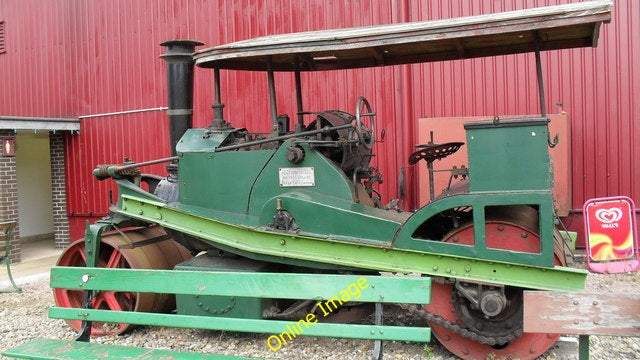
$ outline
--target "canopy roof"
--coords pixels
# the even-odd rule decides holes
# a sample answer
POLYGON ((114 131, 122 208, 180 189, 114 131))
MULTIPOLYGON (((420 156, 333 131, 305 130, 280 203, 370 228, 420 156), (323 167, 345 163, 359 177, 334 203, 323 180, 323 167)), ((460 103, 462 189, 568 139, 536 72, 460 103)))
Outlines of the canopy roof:
POLYGON ((612 1, 606 0, 595 0, 586 2, 451 19, 305 32, 268 36, 216 46, 196 52, 194 56, 197 65, 208 68, 243 70, 266 70, 270 67, 273 71, 311 71, 368 67, 461 59, 536 51, 536 42, 540 50, 549 50, 580 47, 596 46, 601 23, 610 21, 612 1))

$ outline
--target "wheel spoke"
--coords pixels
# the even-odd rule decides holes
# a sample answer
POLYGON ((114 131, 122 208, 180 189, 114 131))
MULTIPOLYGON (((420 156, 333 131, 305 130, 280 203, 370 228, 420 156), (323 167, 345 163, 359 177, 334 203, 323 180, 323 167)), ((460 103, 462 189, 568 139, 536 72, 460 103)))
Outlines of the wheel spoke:
POLYGON ((108 268, 117 268, 120 266, 118 266, 122 257, 122 256, 121 252, 114 248, 108 260, 105 267, 108 268))
MULTIPOLYGON (((86 257, 84 246, 78 246, 74 248, 74 253, 73 251, 72 256, 79 256, 81 260, 82 258, 83 265, 86 265, 87 262, 86 257)), ((72 265, 75 266, 79 266, 77 265, 72 265)))
POLYGON ((123 307, 115 296, 115 292, 111 291, 101 292, 94 298, 94 302, 93 306, 97 309, 104 308, 105 305, 107 309, 112 310, 119 311, 123 311, 123 307))

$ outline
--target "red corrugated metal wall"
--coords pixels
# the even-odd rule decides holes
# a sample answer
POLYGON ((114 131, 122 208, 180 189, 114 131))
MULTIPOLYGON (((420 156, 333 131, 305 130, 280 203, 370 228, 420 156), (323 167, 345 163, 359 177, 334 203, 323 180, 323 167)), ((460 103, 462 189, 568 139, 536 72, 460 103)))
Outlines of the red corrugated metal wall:
MULTIPOLYGON (((449 1, 429 0, 380 1, 288 0, 258 2, 250 0, 222 1, 189 0, 88 2, 67 0, 7 0, 0 2, 0 21, 5 21, 6 54, 0 55, 0 115, 69 117, 157 107, 166 105, 166 86, 160 41, 176 38, 193 38, 212 45, 275 33, 464 16, 572 2, 559 0, 449 1)), ((415 142, 415 120, 421 117, 467 116, 535 113, 539 112, 532 55, 518 55, 474 60, 304 75, 305 108, 312 110, 334 108, 352 111, 358 94, 368 96, 378 114, 379 127, 386 130, 385 142, 377 145, 376 163, 386 176, 381 189, 387 199, 397 196, 397 176, 415 142)), ((640 145, 632 140, 640 135, 640 104, 634 100, 640 93, 640 36, 640 23, 631 21, 640 17, 640 3, 634 0, 620 0, 615 3, 612 24, 603 26, 599 48, 555 51, 543 55, 548 110, 555 111, 557 102, 562 102, 573 123, 573 207, 580 208, 584 199, 617 194, 629 195, 640 203, 640 191, 637 179, 640 174, 640 145)), ((74 225, 74 234, 79 236, 83 217, 103 214, 107 207, 108 182, 96 184, 89 172, 98 163, 120 162, 126 155, 135 160, 146 160, 169 155, 165 114, 159 111, 82 119, 81 135, 67 136, 69 209, 74 225)), ((238 127, 267 131, 269 125, 265 74, 222 72, 225 118, 238 127)), ((197 69, 194 124, 201 127, 211 121, 212 88, 210 71, 197 69)), ((294 115, 293 77, 288 74, 277 74, 279 112, 294 115)), ((162 164, 145 170, 163 174, 162 164)), ((415 203, 410 196, 406 204, 409 208, 415 203)))

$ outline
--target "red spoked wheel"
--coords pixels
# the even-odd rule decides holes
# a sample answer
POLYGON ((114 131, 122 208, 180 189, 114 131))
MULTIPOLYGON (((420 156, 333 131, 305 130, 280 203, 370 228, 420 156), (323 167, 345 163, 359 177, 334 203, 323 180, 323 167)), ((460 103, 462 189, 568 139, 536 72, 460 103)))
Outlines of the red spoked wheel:
MULTIPOLYGON (((127 230, 122 233, 115 232, 103 235, 101 240, 98 267, 111 268, 156 269, 170 269, 178 263, 192 257, 185 248, 168 238, 151 244, 131 248, 129 244, 145 240, 166 237, 165 231, 158 227, 150 227, 127 230)), ((92 304, 92 308, 120 311, 155 312, 166 312, 175 307, 175 300, 173 295, 167 294, 141 293, 109 291, 104 291, 95 295, 92 304)), ((71 244, 61 255, 55 265, 59 266, 86 267, 86 261, 84 240, 78 240, 71 244)), ((78 308, 82 307, 83 292, 78 290, 62 289, 54 289, 53 294, 56 305, 60 307, 69 307, 78 308)), ((92 322, 92 336, 116 335, 132 329, 135 325, 120 323, 106 323, 92 322)), ((66 320, 74 330, 78 331, 81 326, 81 321, 75 320, 66 320)))
MULTIPOLYGON (((522 334, 522 289, 511 287, 505 287, 506 303, 500 313, 490 317, 471 304, 469 300, 450 283, 433 282, 431 304, 423 306, 426 310, 475 333, 492 337, 514 336, 512 340, 500 345, 490 345, 481 343, 438 325, 430 324, 433 334, 449 351, 463 359, 533 359, 544 353, 557 341, 559 334, 526 333, 522 334)), ((522 252, 540 252, 540 239, 535 229, 538 224, 519 224, 508 221, 491 220, 486 223, 486 237, 487 247, 522 252)), ((445 237, 444 241, 469 245, 473 244, 473 225, 469 224, 457 229, 445 237)), ((560 261, 555 258, 556 264, 560 261)))

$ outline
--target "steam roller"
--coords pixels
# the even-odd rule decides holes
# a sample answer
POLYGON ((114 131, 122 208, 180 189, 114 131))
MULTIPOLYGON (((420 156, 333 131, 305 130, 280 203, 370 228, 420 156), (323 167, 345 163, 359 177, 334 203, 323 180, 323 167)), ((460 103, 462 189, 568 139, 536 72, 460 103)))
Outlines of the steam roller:
POLYGON ((171 157, 144 162, 97 166, 94 177, 116 182, 119 196, 106 218, 87 226, 85 239, 74 243, 63 253, 51 278, 57 306, 49 315, 68 319, 83 341, 94 335, 123 333, 130 323, 268 333, 285 341, 283 329, 310 314, 323 318, 317 305, 343 289, 361 277, 377 287, 363 288, 360 300, 341 298, 339 310, 298 335, 357 337, 374 340, 428 341, 431 333, 452 353, 464 359, 507 358, 532 359, 544 353, 559 338, 557 334, 523 333, 523 290, 581 291, 584 287, 587 272, 571 267, 571 254, 556 228, 549 149, 554 144, 549 133, 540 52, 597 45, 600 26, 611 19, 611 2, 602 0, 464 18, 276 35, 196 50, 198 41, 174 40, 162 43, 168 76, 168 109, 171 157), (530 52, 534 57, 541 100, 539 115, 515 118, 493 117, 464 125, 465 138, 453 143, 423 143, 401 163, 426 163, 430 180, 436 173, 434 163, 466 146, 468 157, 464 167, 443 170, 452 180, 439 196, 429 181, 431 200, 419 209, 407 210, 378 190, 383 178, 372 159, 380 154, 380 126, 373 101, 355 93, 351 110, 313 109, 304 106, 303 81, 322 79, 322 73, 372 67, 444 61, 530 52), (271 131, 262 133, 231 125, 244 114, 225 119, 221 71, 252 71, 266 74, 271 131), (402 333, 395 327, 366 329, 346 322, 364 319, 369 312, 356 310, 367 303, 375 302, 375 326, 381 326, 382 305, 391 303, 422 319, 421 327, 402 333), (208 126, 193 128, 193 65, 213 71, 213 116, 208 126), (295 86, 295 114, 279 114, 275 79, 295 86), (168 172, 145 191, 141 167, 166 162, 168 172), (173 309, 172 294, 176 294, 176 313, 155 318, 151 313, 173 309), (385 282, 406 286, 377 294, 385 282), (222 287, 215 279, 231 279, 222 287))

